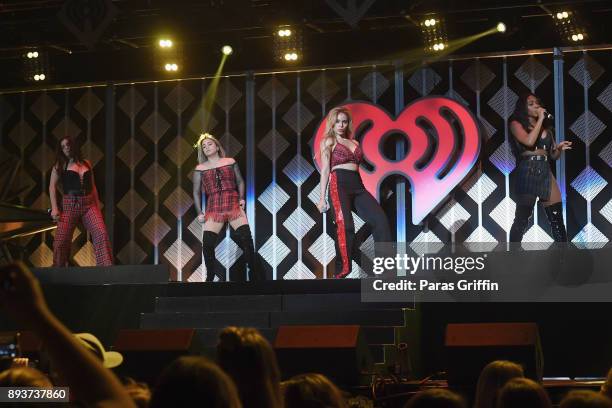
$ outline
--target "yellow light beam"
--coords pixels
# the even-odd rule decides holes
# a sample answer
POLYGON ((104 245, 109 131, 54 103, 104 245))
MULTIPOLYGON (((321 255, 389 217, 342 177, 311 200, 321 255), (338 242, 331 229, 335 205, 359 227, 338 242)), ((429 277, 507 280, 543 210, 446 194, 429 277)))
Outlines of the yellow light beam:
POLYGON ((210 131, 209 127, 212 107, 215 100, 220 79, 223 71, 224 65, 229 55, 222 54, 221 60, 212 80, 211 81, 207 89, 202 101, 202 106, 204 118, 203 119, 203 127, 202 131, 206 132, 210 131))

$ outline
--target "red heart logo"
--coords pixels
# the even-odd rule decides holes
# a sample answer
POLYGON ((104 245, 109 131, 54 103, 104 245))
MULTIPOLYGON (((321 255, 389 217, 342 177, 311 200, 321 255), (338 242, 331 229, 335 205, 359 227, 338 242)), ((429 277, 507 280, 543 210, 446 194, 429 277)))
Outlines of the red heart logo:
MULTIPOLYGON (((467 176, 477 160, 481 145, 479 129, 475 118, 472 113, 459 103, 449 98, 437 96, 422 98, 405 107, 395 120, 377 105, 363 102, 351 103, 343 105, 351 110, 353 117, 353 128, 358 129, 367 123, 372 125, 362 137, 361 144, 365 159, 375 168, 371 172, 360 166, 360 175, 367 190, 379 200, 379 185, 388 176, 396 174, 406 177, 412 186, 412 223, 417 225, 467 176), (405 135, 409 143, 409 151, 403 159, 394 161, 390 160, 382 154, 382 138, 392 133, 400 133, 405 135), (433 140, 424 129, 423 122, 433 131, 433 140), (420 164, 426 158, 426 163, 420 164), (454 127, 460 130, 455 132, 454 127)), ((320 170, 320 143, 324 136, 326 119, 324 118, 319 127, 313 142, 313 147, 315 162, 320 170)))

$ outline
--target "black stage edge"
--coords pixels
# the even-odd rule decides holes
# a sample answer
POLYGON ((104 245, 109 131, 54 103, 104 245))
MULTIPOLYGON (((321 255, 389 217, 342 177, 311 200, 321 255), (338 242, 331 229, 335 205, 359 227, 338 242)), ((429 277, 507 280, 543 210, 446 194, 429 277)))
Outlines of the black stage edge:
POLYGON ((169 267, 163 263, 162 265, 129 265, 106 267, 69 267, 61 268, 57 267, 41 268, 34 268, 33 271, 37 278, 44 284, 91 285, 136 283, 140 284, 155 283, 165 283, 169 281, 170 277, 169 267))

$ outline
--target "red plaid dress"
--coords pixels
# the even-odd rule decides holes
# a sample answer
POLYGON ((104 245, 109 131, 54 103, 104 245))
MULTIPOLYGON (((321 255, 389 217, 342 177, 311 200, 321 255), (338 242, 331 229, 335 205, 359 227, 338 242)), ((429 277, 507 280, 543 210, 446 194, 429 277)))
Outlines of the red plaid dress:
POLYGON ((206 193, 205 218, 206 222, 210 219, 216 222, 224 222, 231 221, 238 218, 243 214, 239 202, 239 195, 237 188, 233 164, 202 171, 202 190, 206 193))

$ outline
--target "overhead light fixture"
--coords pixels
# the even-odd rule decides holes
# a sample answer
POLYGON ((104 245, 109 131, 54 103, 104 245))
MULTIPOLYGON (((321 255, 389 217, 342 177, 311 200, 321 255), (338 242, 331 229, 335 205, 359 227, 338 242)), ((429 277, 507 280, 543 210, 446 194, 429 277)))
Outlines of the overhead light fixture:
POLYGON ((569 10, 560 10, 552 14, 555 26, 559 36, 564 42, 574 43, 583 41, 587 36, 586 31, 577 12, 569 10))
POLYGON ((167 72, 174 72, 178 71, 179 65, 175 63, 166 63, 164 67, 167 72))
POLYGON ((420 22, 420 27, 424 45, 424 49, 429 52, 433 51, 436 52, 442 51, 447 48, 448 40, 444 19, 437 17, 433 18, 429 17, 420 22))
POLYGON ((224 45, 221 50, 223 55, 229 56, 230 55, 233 53, 233 49, 232 47, 228 45, 224 45))
POLYGON ((30 49, 22 54, 22 69, 23 79, 27 82, 36 82, 48 80, 50 79, 50 67, 48 53, 46 50, 38 49, 30 49))
POLYGON ((287 62, 293 62, 302 58, 303 52, 303 39, 300 30, 293 27, 281 26, 276 29, 273 38, 274 55, 276 60, 287 62))
POLYGON ((163 49, 172 48, 173 46, 174 45, 172 40, 165 38, 161 39, 160 39, 158 43, 159 47, 163 49))
POLYGON ((507 27, 506 27, 505 23, 501 22, 499 22, 496 27, 497 31, 501 33, 507 32, 506 31, 507 27))
POLYGON ((177 72, 179 68, 183 69, 183 52, 181 43, 164 35, 164 37, 159 38, 151 49, 153 54, 153 61, 155 70, 170 73, 177 72))

